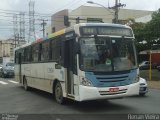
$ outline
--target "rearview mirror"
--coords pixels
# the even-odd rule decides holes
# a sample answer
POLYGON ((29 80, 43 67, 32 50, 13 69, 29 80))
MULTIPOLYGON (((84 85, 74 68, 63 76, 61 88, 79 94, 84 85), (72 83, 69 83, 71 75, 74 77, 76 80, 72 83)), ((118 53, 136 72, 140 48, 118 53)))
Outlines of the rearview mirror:
POLYGON ((59 64, 55 64, 55 69, 61 69, 61 65, 59 64))

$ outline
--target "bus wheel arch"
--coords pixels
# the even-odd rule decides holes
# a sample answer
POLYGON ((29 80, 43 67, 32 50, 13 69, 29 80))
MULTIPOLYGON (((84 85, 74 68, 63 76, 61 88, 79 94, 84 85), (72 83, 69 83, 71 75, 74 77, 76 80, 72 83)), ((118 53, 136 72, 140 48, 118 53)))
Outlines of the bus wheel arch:
POLYGON ((66 101, 65 100, 63 96, 63 92, 61 84, 59 81, 60 80, 55 79, 57 80, 54 80, 53 85, 53 91, 55 99, 57 103, 62 104, 66 101))

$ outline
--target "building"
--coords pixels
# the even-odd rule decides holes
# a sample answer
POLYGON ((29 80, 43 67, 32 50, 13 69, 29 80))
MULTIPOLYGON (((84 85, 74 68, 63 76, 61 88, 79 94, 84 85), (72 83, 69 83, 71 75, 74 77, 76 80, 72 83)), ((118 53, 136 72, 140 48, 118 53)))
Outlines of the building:
MULTIPOLYGON (((71 26, 77 23, 75 19, 79 17, 80 19, 84 19, 79 21, 80 22, 95 22, 93 21, 92 20, 102 20, 104 22, 108 23, 112 23, 112 21, 114 17, 114 11, 110 10, 112 9, 106 9, 102 7, 84 6, 80 6, 80 7, 76 9, 69 12, 67 11, 69 10, 63 10, 58 12, 53 15, 52 14, 51 21, 52 19, 51 26, 52 32, 53 32, 57 31, 66 27, 65 25, 64 27, 64 16, 69 16, 70 26, 71 26), (91 21, 87 21, 90 19, 91 21)), ((137 19, 148 15, 148 16, 152 14, 154 12, 152 11, 139 10, 125 9, 120 9, 119 12, 119 21, 125 21, 129 19, 137 19)))
POLYGON ((60 11, 51 16, 51 27, 52 25, 51 29, 52 33, 56 31, 58 31, 64 28, 65 28, 64 23, 64 16, 68 16, 68 10, 63 10, 61 11, 60 11))
POLYGON ((140 62, 145 61, 149 61, 150 57, 151 54, 151 59, 152 63, 155 63, 160 64, 160 49, 158 50, 145 50, 140 52, 139 54, 139 58, 140 62))
POLYGON ((148 14, 150 15, 143 16, 139 18, 137 18, 136 17, 135 22, 139 22, 146 23, 150 21, 151 19, 152 21, 152 14, 148 14))
POLYGON ((14 48, 22 45, 26 43, 26 41, 16 41, 16 44, 14 39, 9 39, 7 40, 0 40, 0 63, 2 63, 3 57, 8 57, 12 60, 14 60, 14 48))

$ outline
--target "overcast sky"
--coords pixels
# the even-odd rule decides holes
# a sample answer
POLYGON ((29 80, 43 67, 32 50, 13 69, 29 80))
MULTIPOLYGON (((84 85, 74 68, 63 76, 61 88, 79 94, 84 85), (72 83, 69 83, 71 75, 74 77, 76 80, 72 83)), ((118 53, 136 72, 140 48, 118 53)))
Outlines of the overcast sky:
MULTIPOLYGON (((13 36, 13 17, 13 13, 18 13, 13 11, 22 11, 28 13, 28 8, 29 10, 28 4, 30 0, 0 0, 0 39, 1 39, 7 38, 13 36), (5 11, 7 10, 12 10, 10 11, 5 11), (8 13, 12 13, 12 14, 8 14, 8 13)), ((91 5, 85 2, 89 0, 34 0, 35 2, 35 12, 37 13, 41 13, 50 15, 60 10, 65 9, 69 9, 73 10, 82 5, 91 5)), ((126 9, 132 9, 145 10, 149 10, 154 11, 160 8, 160 0, 120 0, 121 3, 126 4, 125 10, 126 9)), ((97 3, 101 4, 107 7, 109 6, 113 6, 115 1, 116 0, 91 0, 97 3)), ((37 26, 36 28, 37 30, 37 34, 41 32, 40 30, 41 28, 37 26)))

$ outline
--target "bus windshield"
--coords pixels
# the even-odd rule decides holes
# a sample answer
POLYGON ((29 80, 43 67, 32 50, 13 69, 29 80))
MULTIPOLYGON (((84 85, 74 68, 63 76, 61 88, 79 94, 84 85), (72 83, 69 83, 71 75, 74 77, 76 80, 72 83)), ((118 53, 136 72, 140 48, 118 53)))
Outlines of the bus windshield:
POLYGON ((107 72, 112 71, 121 71, 133 69, 137 67, 137 63, 136 56, 135 48, 134 44, 133 39, 129 38, 122 38, 124 37, 119 38, 101 37, 83 37, 81 38, 80 39, 80 46, 81 50, 80 59, 80 68, 85 71, 103 71, 107 72))

